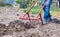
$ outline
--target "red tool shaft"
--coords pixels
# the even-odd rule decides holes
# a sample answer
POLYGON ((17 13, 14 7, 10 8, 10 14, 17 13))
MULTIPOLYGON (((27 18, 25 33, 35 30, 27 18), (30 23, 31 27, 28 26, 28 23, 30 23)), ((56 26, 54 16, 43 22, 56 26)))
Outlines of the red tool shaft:
POLYGON ((29 13, 32 8, 33 8, 37 1, 38 3, 38 0, 37 0, 36 0, 26 12, 26 13, 23 17, 26 16, 27 13, 29 13))

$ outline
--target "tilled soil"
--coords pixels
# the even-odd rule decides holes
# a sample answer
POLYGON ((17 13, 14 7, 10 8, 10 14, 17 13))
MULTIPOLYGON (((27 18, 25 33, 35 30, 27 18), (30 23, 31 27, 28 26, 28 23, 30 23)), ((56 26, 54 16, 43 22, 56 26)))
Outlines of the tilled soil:
POLYGON ((31 21, 26 20, 28 21, 24 20, 22 20, 18 18, 24 14, 24 13, 18 9, 17 8, 7 7, 2 7, 0 10, 0 37, 60 37, 60 17, 54 17, 52 21, 53 22, 51 22, 46 25, 41 26, 41 25, 40 21, 37 20, 36 22, 35 20, 30 22, 31 21))

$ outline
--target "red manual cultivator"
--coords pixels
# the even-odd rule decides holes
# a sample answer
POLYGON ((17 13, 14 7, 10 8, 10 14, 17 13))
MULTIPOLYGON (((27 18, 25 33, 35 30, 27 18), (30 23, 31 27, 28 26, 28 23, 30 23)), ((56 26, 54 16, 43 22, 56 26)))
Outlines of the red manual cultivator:
POLYGON ((26 12, 24 16, 23 14, 22 18, 21 16, 20 19, 32 21, 30 20, 41 20, 41 25, 43 25, 43 22, 41 14, 42 11, 47 2, 47 0, 39 11, 39 13, 36 18, 30 17, 29 13, 32 8, 33 8, 37 1, 38 3, 38 0, 36 0, 26 12), (26 16, 27 16, 27 17, 26 18, 26 16))

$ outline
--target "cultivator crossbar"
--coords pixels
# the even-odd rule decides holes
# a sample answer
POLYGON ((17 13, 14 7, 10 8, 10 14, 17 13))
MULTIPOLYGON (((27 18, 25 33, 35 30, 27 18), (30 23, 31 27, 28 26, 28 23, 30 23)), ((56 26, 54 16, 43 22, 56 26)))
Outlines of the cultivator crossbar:
POLYGON ((32 21, 30 20, 41 20, 41 25, 43 25, 43 22, 41 14, 42 11, 47 2, 47 0, 46 1, 42 7, 39 11, 39 13, 36 18, 32 17, 30 17, 29 13, 30 11, 38 1, 39 0, 36 0, 26 12, 24 16, 23 14, 22 18, 21 16, 20 19, 32 21), (27 16, 27 17, 26 18, 26 16, 27 16))

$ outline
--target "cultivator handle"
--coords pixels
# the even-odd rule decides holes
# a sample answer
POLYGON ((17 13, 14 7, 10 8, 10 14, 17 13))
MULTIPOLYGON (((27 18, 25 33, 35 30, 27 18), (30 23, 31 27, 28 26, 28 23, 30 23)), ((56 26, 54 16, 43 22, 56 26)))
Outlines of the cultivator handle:
POLYGON ((37 0, 36 0, 26 12, 26 13, 23 17, 30 12, 30 11, 34 6, 36 3, 37 2, 39 1, 37 0))
POLYGON ((25 15, 24 15, 21 17, 19 18, 25 20, 30 20, 28 21, 33 20, 41 20, 41 25, 43 25, 43 21, 42 18, 41 13, 46 4, 48 0, 46 0, 46 1, 42 7, 39 11, 39 13, 37 17, 35 19, 33 16, 33 18, 29 16, 29 13, 32 8, 33 8, 37 1, 38 3, 38 0, 37 0, 36 0, 26 12, 25 15), (26 16, 27 14, 27 18, 26 16))

